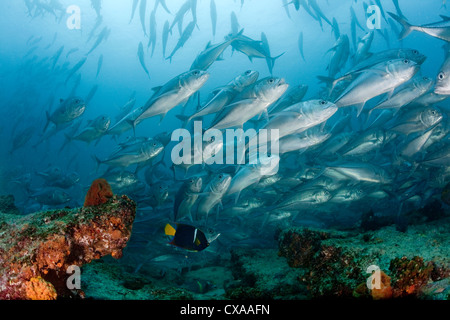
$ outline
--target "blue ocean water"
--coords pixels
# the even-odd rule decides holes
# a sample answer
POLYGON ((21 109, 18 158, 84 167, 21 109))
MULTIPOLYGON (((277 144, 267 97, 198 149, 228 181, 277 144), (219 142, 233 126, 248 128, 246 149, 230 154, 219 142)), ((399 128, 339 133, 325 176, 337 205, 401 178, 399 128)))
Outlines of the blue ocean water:
MULTIPOLYGON (((207 221, 196 218, 199 202, 210 191, 205 188, 215 176, 222 173, 235 177, 240 167, 235 165, 211 166, 201 164, 189 169, 187 176, 181 168, 173 167, 171 152, 176 142, 167 144, 164 154, 141 166, 133 164, 111 168, 106 164, 98 164, 95 159, 105 160, 142 138, 152 138, 185 127, 176 115, 192 115, 197 109, 197 96, 170 109, 162 121, 156 116, 144 120, 118 136, 103 135, 90 143, 67 139, 76 135, 102 114, 111 119, 110 128, 119 121, 125 105, 134 100, 132 111, 143 106, 158 91, 154 89, 187 72, 198 55, 209 44, 221 44, 232 31, 232 13, 238 19, 238 31, 261 45, 261 33, 267 37, 271 57, 276 57, 271 74, 267 59, 250 57, 229 45, 218 60, 208 68, 209 78, 199 90, 201 106, 205 105, 217 88, 222 88, 238 75, 247 70, 259 71, 259 79, 279 77, 292 87, 302 84, 309 88, 302 101, 317 99, 336 102, 339 95, 332 95, 316 76, 328 76, 337 38, 332 27, 311 5, 316 2, 330 23, 335 17, 341 35, 349 35, 349 51, 334 78, 345 75, 353 67, 356 48, 351 39, 352 31, 351 6, 363 29, 356 27, 356 41, 372 31, 374 38, 363 61, 387 50, 406 48, 415 49, 427 57, 417 74, 435 81, 445 59, 444 41, 421 32, 414 32, 401 41, 397 37, 401 27, 386 12, 397 12, 392 0, 380 0, 381 12, 387 17, 377 16, 381 29, 369 29, 371 13, 366 15, 364 1, 310 1, 308 8, 312 15, 302 6, 296 11, 296 1, 266 0, 200 0, 196 1, 166 0, 168 12, 163 7, 164 1, 139 1, 132 17, 133 1, 44 0, 6 1, 0 2, 0 92, 1 194, 13 194, 18 208, 25 214, 46 209, 82 206, 87 189, 94 179, 127 173, 137 180, 113 192, 127 194, 139 204, 130 253, 135 259, 137 268, 148 259, 173 253, 164 236, 165 223, 181 222, 210 230, 215 235, 208 249, 212 254, 233 246, 253 247, 276 246, 273 235, 277 227, 302 226, 351 228, 360 223, 361 215, 370 210, 396 220, 408 211, 417 209, 438 198, 449 177, 448 157, 436 166, 421 163, 439 149, 448 147, 447 100, 434 104, 442 116, 437 123, 414 131, 395 133, 388 121, 399 122, 392 113, 371 127, 367 112, 382 98, 392 98, 383 93, 370 100, 359 117, 354 107, 342 107, 329 119, 313 126, 328 135, 327 142, 282 155, 277 175, 264 177, 247 186, 239 195, 224 195, 209 213, 207 221), (351 143, 363 144, 355 139, 377 128, 383 136, 381 144, 353 157, 337 151, 325 156, 327 150, 337 144, 324 145, 340 133, 354 133, 351 143), (175 219, 174 203, 179 201, 179 190, 191 176, 202 176, 203 186, 191 212, 194 218, 175 219), (81 116, 66 123, 66 127, 49 136, 56 126, 46 120, 58 107, 75 96, 85 100, 90 93, 94 93, 81 116), (165 58, 163 54, 163 25, 174 21, 177 12, 187 4, 188 8, 180 25, 182 32, 196 18, 192 33, 170 60, 166 59, 180 40, 179 26, 175 24, 168 38, 165 58), (431 128, 432 136, 408 159, 398 157, 398 146, 428 133, 431 128), (305 205, 287 206, 285 202, 296 195, 301 195, 312 188, 326 190, 326 200, 310 197, 305 205), (151 12, 155 9, 156 40, 153 53, 149 42, 151 12), (374 180, 372 164, 387 174, 387 180, 374 180), (371 177, 342 170, 357 167, 369 170, 371 177), (138 56, 139 43, 143 44, 143 56, 147 75, 138 56), (215 36, 211 14, 212 2, 217 16, 215 36), (55 192, 55 181, 63 185, 64 196, 55 192), (72 173, 73 183, 60 181, 72 173), (347 189, 361 191, 362 195, 343 192, 347 189), (301 54, 299 46, 299 34, 303 34, 301 54), (318 182, 327 177, 326 188, 318 182), (434 126, 439 126, 440 136, 434 126)), ((410 24, 421 25, 436 22, 449 13, 442 1, 399 0, 399 6, 410 24)), ((262 115, 246 122, 246 126, 261 128, 274 117, 262 115)), ((204 121, 208 129, 213 116, 204 121)), ((117 186, 124 180, 109 181, 117 186)), ((381 114, 374 111, 372 120, 381 114)))

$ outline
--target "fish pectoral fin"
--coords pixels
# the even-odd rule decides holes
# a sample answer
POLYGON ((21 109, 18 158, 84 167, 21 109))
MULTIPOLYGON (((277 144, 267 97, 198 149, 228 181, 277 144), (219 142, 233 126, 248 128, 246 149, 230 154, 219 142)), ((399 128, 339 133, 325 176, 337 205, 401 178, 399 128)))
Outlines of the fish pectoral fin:
POLYGON ((359 117, 366 103, 366 101, 363 102, 359 104, 355 105, 357 109, 357 117, 359 117))
POLYGON ((160 120, 158 124, 158 125, 162 125, 161 124, 165 117, 167 113, 160 115, 160 120))

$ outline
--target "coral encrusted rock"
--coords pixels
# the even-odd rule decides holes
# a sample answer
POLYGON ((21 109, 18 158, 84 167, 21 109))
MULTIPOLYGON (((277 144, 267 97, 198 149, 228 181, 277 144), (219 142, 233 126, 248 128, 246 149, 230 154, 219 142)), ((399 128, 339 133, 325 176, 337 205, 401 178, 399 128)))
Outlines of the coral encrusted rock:
POLYGON ((0 299, 11 299, 36 300, 78 297, 84 295, 81 291, 68 287, 67 282, 74 272, 68 272, 103 256, 110 255, 118 260, 122 255, 122 250, 126 245, 131 235, 132 226, 135 216, 136 204, 126 196, 113 196, 105 204, 75 209, 67 209, 43 212, 22 216, 9 215, 0 213, 0 299))

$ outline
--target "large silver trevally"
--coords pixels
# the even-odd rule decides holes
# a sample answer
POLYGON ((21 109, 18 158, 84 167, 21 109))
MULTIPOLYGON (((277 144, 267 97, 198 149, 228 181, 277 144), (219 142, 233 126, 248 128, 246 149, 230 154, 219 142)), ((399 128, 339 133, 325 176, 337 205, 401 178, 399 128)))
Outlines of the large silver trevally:
POLYGON ((240 169, 232 179, 230 186, 227 192, 228 195, 236 195, 235 202, 236 204, 239 199, 240 193, 246 188, 253 185, 257 184, 263 177, 272 175, 276 173, 275 170, 278 166, 280 160, 279 156, 275 155, 268 156, 261 156, 256 165, 249 164, 240 168, 240 169), (269 165, 269 161, 271 168, 265 168, 269 165))
POLYGON ((391 49, 375 53, 371 56, 369 58, 365 59, 352 68, 340 78, 335 80, 331 79, 327 80, 329 81, 333 80, 333 87, 340 81, 350 79, 350 80, 356 78, 360 73, 360 72, 370 68, 378 64, 392 60, 399 59, 406 59, 411 60, 415 62, 420 65, 424 63, 427 57, 415 49, 391 49))
POLYGON ((389 129, 393 131, 408 135, 415 132, 425 131, 442 121, 443 117, 442 111, 436 107, 430 107, 422 108, 418 107, 406 111, 400 114, 395 120, 394 126, 389 129))
POLYGON ((323 100, 310 100, 294 104, 283 111, 273 115, 269 122, 260 128, 269 130, 278 129, 280 139, 288 135, 296 133, 300 133, 309 129, 326 121, 336 113, 338 109, 336 105, 331 102, 323 100))
POLYGON ((434 92, 435 94, 444 95, 450 95, 450 51, 447 51, 447 56, 437 76, 435 88, 434 92))
POLYGON ((247 87, 255 83, 259 76, 259 72, 250 70, 248 70, 238 76, 225 86, 221 88, 215 93, 214 97, 209 100, 203 108, 188 118, 187 123, 193 119, 219 112, 235 98, 237 94, 241 92, 247 87))
POLYGON ((341 35, 338 39, 333 47, 328 51, 334 51, 330 61, 328 68, 328 77, 333 78, 340 72, 347 62, 349 56, 350 50, 350 44, 349 39, 347 35, 341 35))
POLYGON ((326 168, 331 170, 343 175, 349 179, 374 183, 379 184, 388 184, 392 182, 392 180, 386 171, 382 168, 378 166, 373 165, 369 163, 365 163, 361 162, 352 163, 349 162, 347 163, 338 164, 330 166, 326 168))
POLYGON ((102 137, 106 133, 109 128, 111 121, 108 115, 101 115, 89 123, 89 125, 79 133, 72 137, 67 135, 66 134, 67 142, 74 140, 84 141, 89 144, 94 141, 102 137))
POLYGON ((274 114, 280 112, 289 107, 293 105, 302 101, 308 90, 308 86, 306 85, 301 85, 303 84, 295 86, 290 86, 283 96, 273 105, 269 108, 269 113, 273 113, 274 114))
POLYGON ((411 79, 419 70, 420 66, 414 61, 406 59, 398 59, 378 64, 362 72, 347 88, 335 102, 338 107, 353 106, 353 105, 357 106, 359 116, 366 102, 375 97, 392 91, 400 85, 411 79))
POLYGON ((322 132, 314 128, 300 134, 296 134, 290 135, 280 139, 279 144, 279 153, 283 154, 296 151, 305 150, 311 147, 316 146, 324 142, 330 138, 332 134, 322 132))
POLYGON ((193 177, 188 179, 178 191, 175 197, 174 206, 174 221, 181 221, 184 217, 188 217, 191 222, 193 221, 191 209, 194 205, 199 197, 202 188, 203 182, 202 177, 193 177))
POLYGON ((324 188, 313 188, 300 190, 296 192, 292 195, 282 200, 279 204, 275 205, 275 209, 279 209, 297 211, 305 209, 325 203, 329 201, 332 197, 330 192, 324 188))
POLYGON ((117 152, 107 159, 102 161, 95 157, 97 163, 97 167, 103 164, 114 167, 127 167, 134 164, 138 164, 149 160, 154 158, 158 155, 163 151, 164 147, 161 142, 151 139, 145 141, 139 141, 133 144, 128 145, 123 147, 119 152, 117 152))
POLYGON ((78 97, 73 97, 65 100, 61 99, 60 101, 60 105, 51 115, 47 110, 46 112, 47 122, 45 126, 44 133, 48 127, 49 123, 54 123, 57 127, 64 124, 68 123, 76 119, 81 116, 85 112, 86 106, 84 100, 78 97))
POLYGON ((396 109, 396 113, 402 107, 407 105, 427 92, 432 88, 434 82, 430 78, 426 77, 417 77, 419 78, 414 78, 400 87, 396 91, 390 98, 386 99, 382 102, 369 111, 369 114, 375 110, 380 109, 396 109))
POLYGON ((161 116, 161 121, 169 111, 187 100, 204 85, 209 78, 209 73, 199 70, 191 70, 180 75, 174 78, 160 88, 150 100, 145 104, 143 112, 135 119, 135 125, 145 119, 156 116, 161 116))
POLYGON ((133 129, 136 124, 136 119, 144 112, 144 108, 143 106, 132 110, 116 123, 107 130, 106 134, 109 135, 113 135, 117 136, 122 134, 123 133, 132 129, 133 129))
POLYGON ((223 197, 227 191, 230 185, 231 181, 231 175, 224 173, 219 174, 215 175, 205 188, 203 192, 206 195, 202 195, 199 200, 199 204, 197 214, 197 220, 204 218, 207 219, 209 213, 216 205, 220 205, 223 197))
POLYGON ((381 146, 385 144, 391 136, 386 134, 386 132, 382 129, 377 128, 369 130, 357 135, 342 148, 339 152, 342 156, 362 156, 366 155, 371 152, 378 150, 381 146))
POLYGON ((252 92, 253 93, 253 97, 238 101, 224 108, 214 121, 211 127, 219 130, 234 127, 241 127, 249 120, 256 116, 261 114, 266 111, 269 106, 280 98, 288 88, 288 84, 286 84, 284 79, 280 78, 269 77, 261 80, 256 83, 252 92))
POLYGON ((267 50, 267 46, 264 45, 263 41, 254 40, 248 37, 241 34, 237 36, 233 32, 225 38, 226 40, 233 39, 235 40, 230 44, 234 50, 239 51, 243 53, 253 62, 253 58, 259 58, 269 60, 269 64, 272 68, 277 58, 278 60, 284 53, 276 57, 271 57, 269 52, 267 50))
POLYGON ((355 65, 366 59, 370 55, 369 51, 374 37, 374 33, 375 32, 371 31, 361 38, 357 45, 357 49, 354 58, 355 65))

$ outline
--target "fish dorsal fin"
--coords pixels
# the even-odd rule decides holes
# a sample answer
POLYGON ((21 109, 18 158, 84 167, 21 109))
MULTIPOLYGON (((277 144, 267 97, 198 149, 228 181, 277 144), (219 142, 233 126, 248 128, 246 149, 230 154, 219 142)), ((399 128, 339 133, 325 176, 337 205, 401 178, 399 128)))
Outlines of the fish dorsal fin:
POLYGON ((205 49, 205 50, 211 47, 211 41, 209 41, 206 46, 205 49))
POLYGON ((442 15, 439 16, 444 20, 442 21, 450 21, 450 16, 442 15))
POLYGON ((157 94, 159 92, 162 87, 163 86, 155 86, 157 87, 153 87, 152 90, 154 93, 155 94, 157 94))
POLYGON ((170 224, 166 224, 165 229, 165 234, 169 236, 175 236, 176 231, 174 227, 173 228, 170 224))

